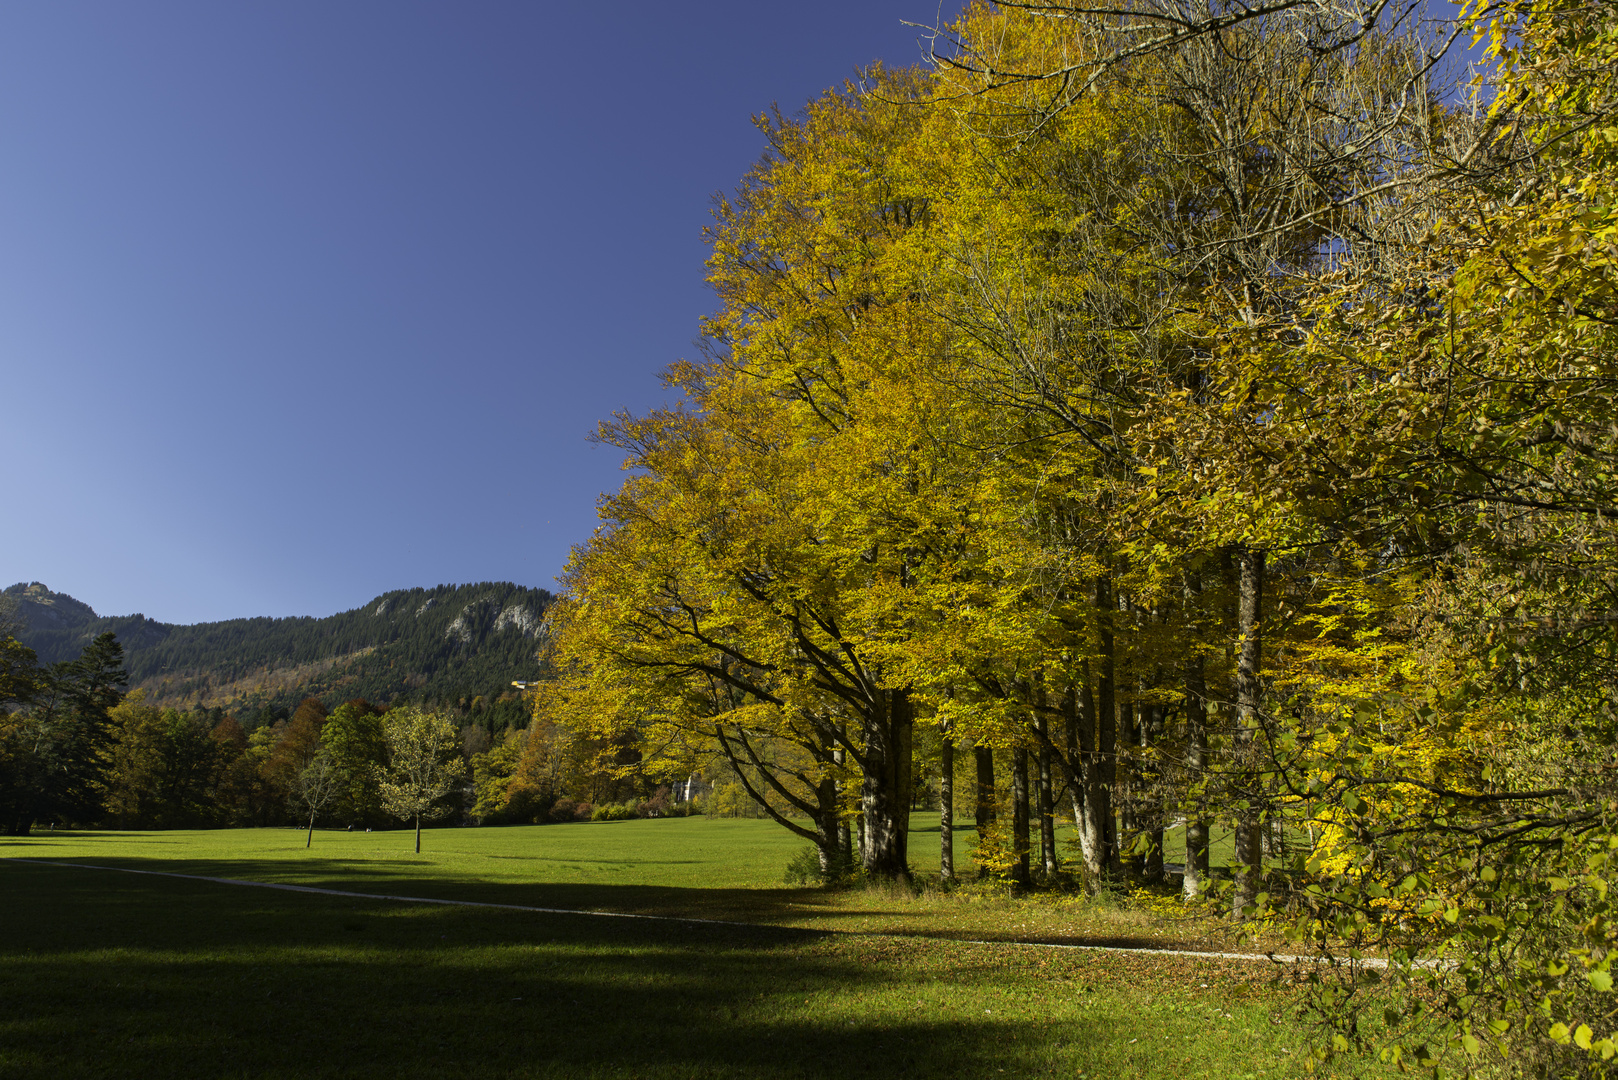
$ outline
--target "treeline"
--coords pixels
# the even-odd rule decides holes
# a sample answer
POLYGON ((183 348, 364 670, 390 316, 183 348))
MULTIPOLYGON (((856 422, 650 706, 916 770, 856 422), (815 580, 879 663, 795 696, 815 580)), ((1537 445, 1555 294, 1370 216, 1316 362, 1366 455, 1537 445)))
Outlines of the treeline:
POLYGON ((1208 836, 1222 826, 1237 838, 1226 912, 1285 926, 1329 957, 1314 1004, 1334 1027, 1327 1049, 1379 1049, 1401 1067, 1495 1063, 1533 1075, 1596 1075, 1615 1051, 1607 894, 1618 791, 1610 765, 1618 706, 1618 460, 1618 210, 1617 7, 1571 0, 1506 0, 1436 24, 1381 3, 977 5, 938 39, 954 45, 923 70, 876 70, 792 116, 761 116, 768 153, 716 212, 708 267, 722 306, 705 326, 706 359, 669 369, 681 406, 603 424, 601 438, 625 450, 632 478, 603 505, 604 527, 571 561, 558 611, 553 713, 598 738, 629 737, 669 776, 719 757, 820 852, 820 864, 903 878, 918 740, 934 740, 951 783, 958 752, 1011 787, 999 820, 1002 872, 1025 885, 1051 867, 1049 821, 1060 796, 1078 822, 1087 887, 1161 882, 1172 859, 1190 897, 1209 890, 1208 836), (1358 1022, 1362 948, 1390 955, 1393 1002, 1375 1031, 1358 1022), (1477 84, 1445 81, 1474 35, 1488 52, 1477 84))
POLYGON ((220 708, 183 710, 150 705, 141 689, 126 694, 122 649, 113 634, 103 634, 76 659, 43 665, 16 637, 0 636, 0 828, 10 835, 27 835, 36 824, 146 829, 332 824, 367 828, 441 819, 473 824, 535 823, 683 815, 693 809, 632 769, 640 755, 623 740, 590 740, 543 719, 515 724, 494 722, 525 707, 516 696, 487 708, 475 697, 466 710, 436 709, 402 700, 385 709, 355 698, 330 711, 318 698, 307 698, 287 716, 261 715, 251 728, 220 708))
POLYGON ((284 718, 306 696, 320 697, 329 707, 356 696, 383 703, 397 699, 445 701, 498 696, 516 679, 537 678, 541 626, 552 597, 546 590, 486 582, 471 585, 399 590, 382 595, 364 607, 328 617, 250 618, 182 626, 156 622, 139 615, 101 619, 85 606, 35 584, 10 586, 5 595, 20 603, 26 626, 17 636, 47 664, 71 658, 99 634, 113 633, 124 646, 131 681, 155 703, 185 708, 201 703, 226 709, 245 719, 269 709, 284 718))

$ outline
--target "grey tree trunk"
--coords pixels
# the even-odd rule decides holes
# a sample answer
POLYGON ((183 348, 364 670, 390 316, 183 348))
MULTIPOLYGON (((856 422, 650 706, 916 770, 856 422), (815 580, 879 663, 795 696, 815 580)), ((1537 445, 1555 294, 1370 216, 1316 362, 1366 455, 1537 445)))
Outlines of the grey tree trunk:
POLYGON ((1142 750, 1140 805, 1146 848, 1143 859, 1143 878, 1150 883, 1161 883, 1164 878, 1164 794, 1161 769, 1156 766, 1155 749, 1161 741, 1163 725, 1163 705, 1144 702, 1140 707, 1139 745, 1142 750))
POLYGON ((1064 693, 1062 707, 1064 745, 1065 777, 1074 824, 1080 833, 1082 850, 1082 836, 1084 813, 1084 778, 1087 767, 1081 747, 1079 692, 1076 685, 1070 684, 1064 693))
POLYGON ((308 829, 308 835, 306 841, 306 850, 312 846, 312 835, 316 817, 315 813, 311 813, 308 829))
POLYGON ((984 842, 988 830, 996 819, 995 773, 992 747, 977 744, 974 748, 975 770, 975 821, 980 843, 984 842))
POLYGON ((1125 878, 1132 882, 1139 882, 1143 875, 1143 860, 1140 848, 1141 834, 1141 820, 1140 805, 1142 796, 1137 748, 1139 733, 1135 701, 1124 701, 1117 705, 1117 739, 1128 751, 1119 755, 1118 800, 1120 864, 1125 878))
POLYGON ((1101 873, 1103 878, 1116 878, 1120 870, 1117 828, 1113 804, 1117 781, 1117 727, 1113 622, 1114 606, 1111 578, 1109 574, 1098 577, 1096 583, 1096 609, 1098 617, 1098 665, 1094 714, 1096 775, 1090 811, 1094 819, 1101 856, 1101 873))
POLYGON ((1163 789, 1163 770, 1156 751, 1163 741, 1163 706, 1159 703, 1148 703, 1141 706, 1141 770, 1141 808, 1142 828, 1146 837, 1146 862, 1142 868, 1142 876, 1155 885, 1163 881, 1163 809, 1167 795, 1163 789))
POLYGON ((1202 809, 1208 742, 1204 661, 1201 655, 1193 651, 1187 654, 1184 666, 1186 725, 1186 764, 1189 797, 1186 801, 1185 854, 1185 869, 1182 881, 1182 893, 1188 899, 1198 897, 1211 883, 1208 846, 1209 826, 1202 809))
POLYGON ((821 780, 816 791, 816 804, 818 811, 815 818, 817 854, 822 880, 834 880, 841 877, 848 869, 842 838, 843 829, 840 812, 837 783, 834 777, 828 775, 821 780))
POLYGON ((1244 547, 1237 552, 1239 568, 1238 617, 1239 646, 1236 676, 1237 750, 1239 775, 1244 774, 1245 786, 1249 789, 1236 823, 1235 854, 1236 869, 1232 906, 1234 916, 1241 917, 1256 900, 1263 871, 1262 830, 1263 817, 1256 757, 1262 638, 1261 614, 1266 552, 1244 547))
POLYGON ((953 838, 954 764, 954 743, 950 724, 946 722, 941 731, 940 764, 940 880, 945 883, 955 882, 953 838))
POLYGON ((415 850, 419 855, 421 848, 421 819, 419 814, 415 819, 415 850))
MULTIPOLYGON (((853 848, 853 833, 849 822, 843 815, 843 785, 840 779, 837 784, 835 803, 838 809, 837 846, 839 864, 845 873, 855 865, 855 854, 853 848)), ((846 759, 846 751, 842 746, 837 746, 832 753, 833 764, 841 777, 846 759)), ((846 731, 839 726, 839 735, 846 735, 846 731)))
POLYGON ((1040 743, 1037 753, 1038 767, 1037 790, 1037 812, 1039 825, 1042 871, 1047 878, 1054 877, 1058 869, 1055 845, 1053 797, 1052 756, 1050 747, 1047 717, 1042 710, 1036 721, 1040 737, 1040 743))
POLYGON ((1013 879, 1018 886, 1027 888, 1031 883, 1030 850, 1030 832, 1028 751, 1021 745, 1012 750, 1012 842, 1016 859, 1013 870, 1013 879))
POLYGON ((1097 708, 1091 684, 1089 665, 1087 661, 1082 666, 1080 684, 1074 688, 1073 710, 1076 730, 1074 736, 1082 769, 1081 778, 1082 789, 1075 793, 1076 813, 1088 887, 1095 891, 1099 888, 1107 872, 1107 831, 1099 808, 1104 796, 1101 786, 1099 757, 1097 753, 1097 708))
POLYGON ((871 709, 866 721, 865 759, 866 763, 861 802, 863 825, 863 866, 872 877, 909 881, 907 853, 908 820, 911 797, 911 766, 913 723, 912 704, 907 690, 886 690, 878 692, 879 707, 871 709))

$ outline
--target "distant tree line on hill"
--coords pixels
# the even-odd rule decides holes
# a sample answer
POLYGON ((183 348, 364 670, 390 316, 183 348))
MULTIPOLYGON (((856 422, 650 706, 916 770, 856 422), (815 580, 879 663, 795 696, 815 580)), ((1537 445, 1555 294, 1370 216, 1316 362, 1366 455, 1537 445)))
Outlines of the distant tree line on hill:
MULTIPOLYGON (((388 592, 360 608, 327 617, 248 618, 190 625, 166 624, 137 615, 102 618, 86 605, 37 583, 12 585, 4 594, 16 602, 22 623, 16 636, 46 664, 74 658, 96 636, 112 632, 124 647, 131 685, 145 690, 149 703, 179 708, 224 707, 250 728, 259 715, 285 720, 305 697, 318 697, 329 707, 356 697, 383 703, 408 700, 467 704, 480 695, 493 702, 516 680, 540 675, 536 654, 543 637, 543 618, 554 597, 545 590, 497 582, 388 592)), ((494 724, 509 726, 517 712, 509 709, 494 724)))
POLYGON ((74 658, 44 663, 6 627, 6 610, 0 606, 0 831, 26 836, 36 824, 148 829, 331 824, 370 828, 445 819, 458 823, 532 823, 675 815, 690 812, 635 768, 641 755, 621 739, 591 740, 542 718, 530 720, 528 701, 510 690, 492 700, 479 694, 435 702, 398 697, 383 708, 357 696, 331 709, 311 695, 290 710, 268 705, 243 719, 221 707, 180 709, 153 704, 141 688, 128 692, 123 650, 114 633, 102 632, 74 658))

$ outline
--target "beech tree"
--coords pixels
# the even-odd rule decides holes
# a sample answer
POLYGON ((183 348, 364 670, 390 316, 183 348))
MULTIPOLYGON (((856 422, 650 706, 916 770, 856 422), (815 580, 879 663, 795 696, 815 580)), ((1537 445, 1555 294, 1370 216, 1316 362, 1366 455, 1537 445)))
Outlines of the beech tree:
MULTIPOLYGON (((637 733, 655 754, 727 754, 758 795, 801 810, 828 859, 839 821, 860 821, 867 869, 897 875, 901 850, 883 844, 902 732, 930 723, 978 758, 981 859, 1023 881, 1052 867, 1049 806, 1065 786, 1092 883, 1162 880, 1166 822, 1185 818, 1184 893, 1209 888, 1208 833, 1233 828, 1239 845, 1228 910, 1240 919, 1284 917, 1334 959, 1343 941, 1391 950, 1395 984, 1412 988, 1375 1047, 1400 1064, 1468 1061, 1488 1050, 1562 1071, 1597 1070, 1617 1038, 1603 1027, 1608 942, 1564 913, 1605 911, 1613 668, 1612 227, 1611 13, 1566 0, 1484 6, 1440 33, 1385 4, 1182 5, 1145 0, 1127 5, 1011 4, 971 11, 950 30, 959 49, 935 72, 882 74, 763 125, 771 151, 719 213, 710 268, 723 307, 708 326, 709 361, 671 369, 685 408, 608 425, 637 475, 605 506, 605 528, 575 558, 562 634, 580 713, 637 733), (1475 110, 1452 107, 1440 66, 1448 40, 1476 29, 1494 43, 1498 92, 1475 110), (1010 763, 1010 805, 993 807, 995 759, 1010 763), (1534 1005, 1546 1022, 1511 1019, 1534 1005)), ((1364 970, 1350 953, 1314 1001, 1337 1030, 1323 1050, 1373 1046, 1354 1018, 1364 970)))
POLYGON ((455 811, 455 807, 445 801, 447 796, 456 791, 465 779, 466 767, 460 751, 460 734, 456 725, 446 717, 411 705, 389 710, 383 717, 383 735, 387 750, 387 764, 379 789, 383 808, 399 819, 415 823, 415 852, 421 852, 421 821, 439 819, 455 811))

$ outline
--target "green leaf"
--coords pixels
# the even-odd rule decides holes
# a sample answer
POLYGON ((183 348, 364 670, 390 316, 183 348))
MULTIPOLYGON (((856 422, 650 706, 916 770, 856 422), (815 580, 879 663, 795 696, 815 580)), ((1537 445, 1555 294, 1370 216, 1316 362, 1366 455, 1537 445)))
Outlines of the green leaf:
POLYGON ((1586 973, 1586 978, 1595 989, 1602 992, 1611 992, 1613 987, 1613 979, 1609 972, 1604 970, 1594 970, 1586 973))
POLYGON ((1593 1032, 1589 1025, 1581 1024, 1575 1031, 1573 1035, 1573 1043, 1582 1049, 1589 1050, 1591 1046, 1593 1032))

